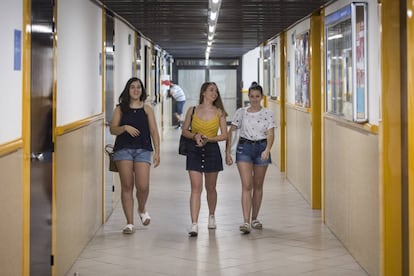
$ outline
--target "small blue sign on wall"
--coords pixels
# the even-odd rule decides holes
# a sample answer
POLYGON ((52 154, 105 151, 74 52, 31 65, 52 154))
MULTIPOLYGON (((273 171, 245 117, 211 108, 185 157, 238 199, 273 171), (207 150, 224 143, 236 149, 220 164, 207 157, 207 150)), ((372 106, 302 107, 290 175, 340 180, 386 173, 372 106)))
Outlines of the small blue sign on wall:
POLYGON ((14 70, 16 71, 20 71, 21 69, 21 56, 22 52, 21 37, 21 30, 16 30, 15 28, 14 33, 14 70))

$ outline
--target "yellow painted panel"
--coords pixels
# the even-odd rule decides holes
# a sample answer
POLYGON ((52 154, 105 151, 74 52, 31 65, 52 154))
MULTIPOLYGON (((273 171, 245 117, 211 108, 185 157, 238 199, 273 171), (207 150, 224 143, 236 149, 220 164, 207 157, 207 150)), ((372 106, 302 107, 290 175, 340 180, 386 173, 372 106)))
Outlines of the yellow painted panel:
MULTIPOLYGON (((408 118, 408 179, 409 201, 409 271, 409 275, 414 276, 414 82, 413 78, 409 77, 407 79, 408 88, 407 94, 408 102, 407 100, 408 118)), ((414 44, 414 20, 413 16, 414 2, 407 0, 407 11, 411 12, 407 19, 407 76, 413 76, 414 72, 414 51, 412 48, 414 44)))
POLYGON ((286 85, 287 73, 285 69, 286 67, 287 59, 286 52, 287 54, 286 46, 287 36, 287 32, 283 32, 280 36, 280 57, 279 59, 281 64, 280 69, 281 82, 280 85, 281 90, 280 95, 280 103, 281 101, 280 110, 280 171, 285 173, 286 167, 286 134, 285 136, 286 131, 285 126, 286 128, 285 103, 286 105, 285 97, 287 89, 286 85))
POLYGON ((400 72, 400 12, 399 1, 391 0, 383 0, 381 10, 381 20, 382 32, 381 36, 382 92, 381 100, 382 120, 379 127, 380 139, 380 183, 381 187, 380 192, 381 224, 381 275, 402 275, 402 252, 401 233, 402 229, 401 212, 401 167, 401 119, 400 121, 401 111, 400 105, 401 97, 400 72))
POLYGON ((311 207, 314 209, 321 209, 321 116, 321 95, 320 91, 321 87, 321 56, 320 45, 322 37, 321 32, 321 15, 317 12, 311 16, 310 23, 311 27, 310 32, 310 46, 311 58, 310 56, 311 64, 311 102, 312 142, 312 151, 311 164, 312 168, 311 195, 311 207))
MULTIPOLYGON (((323 116, 325 109, 325 94, 326 96, 325 89, 326 85, 325 80, 325 74, 323 73, 321 76, 321 97, 320 101, 321 115, 322 116, 321 121, 320 129, 321 133, 320 139, 321 147, 321 205, 322 213, 321 211, 322 220, 325 224, 325 156, 325 135, 324 137, 325 130, 325 126, 323 116)), ((322 21, 320 25, 320 31, 321 35, 320 46, 321 55, 320 57, 321 61, 321 65, 320 70, 325 73, 325 45, 324 41, 325 33, 324 25, 325 9, 321 9, 321 15, 322 21)))
POLYGON ((31 81, 31 35, 30 31, 31 21, 31 1, 27 0, 23 0, 23 71, 22 89, 23 87, 22 96, 23 101, 22 112, 22 123, 23 145, 23 175, 22 179, 23 187, 23 232, 22 243, 23 247, 22 266, 23 275, 30 275, 30 122, 30 99, 31 91, 30 93, 31 81))

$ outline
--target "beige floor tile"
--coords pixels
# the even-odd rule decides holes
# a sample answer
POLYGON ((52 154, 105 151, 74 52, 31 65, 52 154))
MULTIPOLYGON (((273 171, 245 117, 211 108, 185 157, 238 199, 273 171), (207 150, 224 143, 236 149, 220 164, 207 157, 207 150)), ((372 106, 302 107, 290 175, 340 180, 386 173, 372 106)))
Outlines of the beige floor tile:
POLYGON ((189 238, 187 232, 190 221, 189 206, 190 187, 187 173, 185 169, 185 158, 177 154, 179 131, 171 130, 162 142, 161 165, 151 171, 151 186, 147 209, 152 217, 151 224, 147 227, 143 227, 136 213, 135 218, 136 233, 124 236, 121 231, 125 221, 120 202, 116 207, 106 224, 102 226, 66 275, 70 276, 77 272, 79 276, 148 275, 212 276, 253 275, 257 276, 280 275, 345 275, 350 276, 367 275, 342 245, 322 222, 320 210, 311 210, 309 205, 273 164, 269 167, 264 188, 264 196, 260 216, 264 226, 264 230, 253 230, 250 235, 241 235, 238 228, 242 220, 240 201, 240 182, 236 166, 224 166, 224 171, 220 173, 217 186, 218 194, 218 203, 216 211, 217 230, 207 230, 208 210, 204 191, 203 191, 199 222, 199 235, 195 238, 189 238))

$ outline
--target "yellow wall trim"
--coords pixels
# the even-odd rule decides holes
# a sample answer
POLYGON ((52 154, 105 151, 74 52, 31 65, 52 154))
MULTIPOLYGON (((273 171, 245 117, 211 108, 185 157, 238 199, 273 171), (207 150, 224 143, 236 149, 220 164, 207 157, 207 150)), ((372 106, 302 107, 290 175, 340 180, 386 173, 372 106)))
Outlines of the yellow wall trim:
POLYGON ((96 121, 104 119, 104 113, 100 113, 91 117, 81 120, 65 125, 57 127, 56 126, 55 132, 56 136, 60 136, 62 135, 78 129, 86 126, 96 121))
POLYGON ((401 74, 400 70, 401 66, 400 62, 401 56, 401 39, 400 35, 402 26, 400 20, 401 12, 400 1, 390 0, 382 0, 381 15, 381 25, 382 29, 381 36, 381 68, 382 70, 380 78, 382 82, 381 101, 381 120, 379 129, 380 153, 380 247, 380 263, 381 267, 380 271, 380 275, 402 275, 402 249, 401 188, 402 181, 401 172, 401 74))
POLYGON ((280 85, 280 103, 281 101, 280 110, 280 115, 279 113, 280 119, 280 171, 285 173, 286 169, 286 106, 285 102, 287 90, 287 82, 285 81, 287 78, 287 70, 284 69, 287 68, 287 43, 288 39, 287 36, 287 32, 282 32, 280 35, 280 47, 279 52, 280 54, 279 59, 281 64, 280 69, 280 74, 281 78, 280 85))
POLYGON ((312 140, 312 145, 311 168, 312 172, 311 191, 311 207, 314 209, 319 209, 322 207, 321 184, 321 109, 321 95, 320 90, 322 85, 321 80, 321 56, 320 45, 323 38, 321 31, 322 17, 319 11, 311 16, 310 20, 311 24, 310 35, 310 54, 311 52, 310 61, 310 70, 311 100, 312 140))
MULTIPOLYGON (((326 109, 325 101, 326 91, 326 81, 325 74, 323 73, 321 75, 320 108, 322 109, 320 110, 321 114, 320 119, 320 129, 321 133, 320 137, 321 153, 321 207, 322 211, 321 213, 322 217, 322 221, 325 223, 326 222, 325 217, 325 122, 323 119, 323 114, 326 109)), ((321 9, 320 14, 322 21, 320 25, 321 40, 320 41, 320 52, 321 52, 320 56, 321 64, 320 68, 321 72, 325 72, 326 61, 325 58, 325 40, 324 42, 325 34, 325 20, 324 22, 325 14, 325 9, 321 9)))
POLYGON ((353 122, 328 113, 325 113, 324 116, 325 119, 328 119, 332 121, 335 121, 339 124, 352 129, 361 131, 369 133, 378 135, 379 131, 379 127, 377 125, 373 125, 368 123, 364 123, 362 124, 353 122))
MULTIPOLYGON (((409 243, 408 253, 409 257, 408 264, 409 262, 409 272, 411 276, 414 276, 414 82, 413 78, 408 76, 413 76, 414 70, 414 52, 412 48, 414 44, 414 17, 410 15, 407 19, 407 62, 408 60, 407 68, 407 101, 408 139, 407 137, 408 145, 408 208, 409 212, 408 216, 409 226, 408 225, 409 231, 408 235, 409 243)), ((414 4, 412 0, 407 0, 407 11, 412 11, 414 8, 414 4)))
POLYGON ((22 237, 22 275, 30 275, 30 153, 31 131, 31 50, 31 10, 32 8, 30 0, 23 0, 23 51, 22 92, 22 127, 23 149, 23 166, 22 189, 23 211, 22 218, 23 222, 22 237))
POLYGON ((281 101, 279 99, 271 97, 269 97, 268 100, 268 102, 276 103, 277 104, 281 104, 281 101))
POLYGON ((7 142, 9 143, 0 144, 0 157, 16 151, 22 148, 23 148, 23 139, 20 138, 13 141, 7 142))
POLYGON ((294 109, 298 111, 307 113, 311 113, 311 108, 306 108, 298 106, 294 104, 288 103, 286 103, 285 106, 290 109, 294 109))

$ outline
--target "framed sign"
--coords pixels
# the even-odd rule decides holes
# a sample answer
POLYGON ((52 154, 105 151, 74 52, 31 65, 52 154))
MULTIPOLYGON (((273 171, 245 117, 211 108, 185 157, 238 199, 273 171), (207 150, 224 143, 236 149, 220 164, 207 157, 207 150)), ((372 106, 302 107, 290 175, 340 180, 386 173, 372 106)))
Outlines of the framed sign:
POLYGON ((336 115, 355 122, 366 122, 368 119, 367 61, 366 63, 367 50, 367 8, 366 3, 353 3, 325 17, 326 73, 326 112, 336 115))

